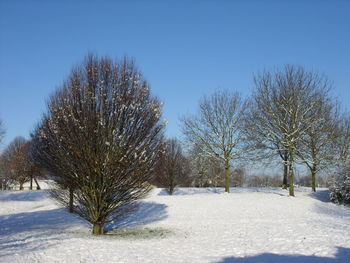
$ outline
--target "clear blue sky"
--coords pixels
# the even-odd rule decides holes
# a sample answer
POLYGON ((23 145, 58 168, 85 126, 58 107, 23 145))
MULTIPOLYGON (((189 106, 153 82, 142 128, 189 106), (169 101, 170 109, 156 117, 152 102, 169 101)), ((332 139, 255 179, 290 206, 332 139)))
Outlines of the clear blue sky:
POLYGON ((342 0, 328 0, 222 1, 49 1, 28 1, 0 0, 0 117, 4 122, 7 131, 3 146, 19 135, 27 137, 45 110, 45 103, 50 93, 63 82, 72 67, 81 61, 88 50, 115 58, 127 55, 134 58, 151 85, 151 89, 165 104, 163 117, 169 121, 167 136, 179 136, 180 132, 178 117, 196 110, 198 100, 203 94, 207 94, 219 88, 238 90, 247 96, 252 90, 252 73, 286 64, 296 64, 325 73, 334 81, 335 91, 344 105, 350 104, 350 1, 342 0))

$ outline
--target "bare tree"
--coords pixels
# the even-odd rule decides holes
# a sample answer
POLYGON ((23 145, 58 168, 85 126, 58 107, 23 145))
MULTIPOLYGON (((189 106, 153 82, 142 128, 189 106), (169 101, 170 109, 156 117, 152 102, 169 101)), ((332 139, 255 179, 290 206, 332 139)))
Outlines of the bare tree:
POLYGON ((243 167, 238 167, 232 171, 232 176, 231 174, 232 181, 232 185, 235 187, 242 187, 244 184, 246 179, 246 175, 245 171, 243 167))
POLYGON ((192 175, 193 180, 191 184, 197 187, 208 187, 212 186, 216 187, 221 186, 221 187, 225 185, 224 182, 225 170, 221 160, 214 158, 210 155, 205 154, 200 148, 195 146, 190 149, 189 154, 190 163, 192 175))
POLYGON ((210 157, 206 156, 199 147, 194 146, 190 149, 189 154, 191 168, 192 174, 193 182, 195 186, 202 187, 209 184, 210 177, 209 176, 208 172, 210 165, 210 157))
POLYGON ((316 191, 316 175, 321 168, 325 168, 334 162, 334 152, 330 149, 332 149, 337 137, 337 129, 338 125, 335 106, 331 98, 328 97, 328 91, 330 87, 327 80, 320 77, 321 76, 313 75, 316 81, 318 77, 319 92, 309 99, 309 103, 313 106, 309 113, 309 123, 304 124, 309 128, 305 129, 304 135, 299 139, 300 145, 296 148, 297 152, 297 155, 310 171, 311 177, 311 185, 312 191, 316 191))
POLYGON ((342 168, 350 159, 350 114, 348 113, 343 113, 343 114, 339 116, 338 123, 336 130, 336 138, 332 152, 335 154, 335 157, 337 161, 337 166, 342 168))
POLYGON ((254 175, 247 176, 246 181, 247 186, 252 187, 276 187, 280 186, 282 182, 281 178, 275 175, 261 174, 252 174, 254 175))
MULTIPOLYGON (((287 148, 282 145, 284 139, 284 135, 282 131, 276 124, 269 121, 271 111, 264 103, 270 98, 263 97, 257 92, 250 101, 248 109, 246 113, 244 124, 244 132, 246 137, 245 146, 245 150, 250 153, 250 161, 259 161, 268 164, 270 164, 275 161, 276 156, 280 157, 283 168, 283 176, 282 187, 287 190, 288 186, 289 153, 287 148)), ((256 85, 270 85, 266 83, 271 80, 261 80, 266 82, 265 84, 260 84, 256 83, 256 85)))
POLYGON ((182 118, 183 132, 188 142, 193 146, 199 147, 206 155, 219 159, 224 163, 225 171, 225 192, 229 192, 230 182, 230 164, 233 160, 237 160, 242 154, 239 148, 242 140, 241 133, 240 135, 242 117, 245 104, 239 94, 227 91, 217 91, 209 97, 204 97, 199 104, 199 112, 197 116, 188 117, 182 118))
MULTIPOLYGON (((205 186, 222 187, 226 186, 225 185, 225 169, 223 164, 221 160, 212 157, 208 157, 207 160, 208 165, 207 174, 207 180, 205 186)), ((236 179, 234 177, 231 181, 231 183, 233 179, 234 180, 236 179)))
POLYGON ((286 159, 282 158, 285 169, 288 165, 289 173, 289 192, 290 196, 294 196, 294 167, 296 159, 297 148, 302 138, 314 123, 311 115, 309 114, 315 106, 315 100, 310 99, 317 95, 322 85, 321 80, 317 73, 307 72, 305 68, 287 65, 284 69, 273 72, 265 72, 256 76, 254 79, 256 90, 253 96, 253 102, 255 106, 254 116, 256 116, 256 123, 254 126, 250 125, 251 132, 256 134, 262 148, 271 150, 283 157, 286 153, 286 159))
POLYGON ((41 178, 45 178, 42 173, 42 169, 38 166, 35 163, 32 159, 30 153, 31 153, 31 149, 32 141, 28 140, 24 146, 25 156, 26 154, 26 159, 27 171, 30 183, 29 189, 32 190, 33 190, 33 181, 35 182, 37 191, 38 190, 41 190, 41 188, 38 182, 38 178, 41 177, 41 178))
POLYGON ((11 170, 10 165, 10 161, 9 157, 8 152, 3 152, 0 156, 0 174, 1 186, 1 190, 5 190, 9 189, 12 183, 13 183, 11 170))
POLYGON ((28 162, 28 153, 26 147, 27 141, 22 137, 16 137, 6 148, 3 153, 2 162, 3 166, 3 171, 12 183, 19 183, 19 189, 21 190, 25 189, 23 187, 24 183, 28 181, 30 177, 29 176, 30 171, 29 170, 30 166, 28 162))
POLYGON ((160 175, 159 175, 162 186, 166 187, 169 194, 172 195, 176 186, 188 186, 190 182, 190 168, 188 159, 184 155, 180 142, 175 138, 167 140, 165 146, 165 150, 161 158, 161 164, 160 175))
POLYGON ((0 158, 0 164, 2 185, 2 189, 7 189, 11 185, 15 184, 19 184, 19 189, 22 190, 25 188, 23 186, 25 182, 30 181, 30 189, 32 190, 33 180, 37 186, 37 190, 40 190, 40 186, 38 182, 37 178, 41 176, 41 169, 34 164, 30 159, 29 150, 31 142, 26 140, 22 137, 16 137, 5 149, 0 158))
POLYGON ((65 84, 53 94, 48 104, 48 111, 32 135, 33 139, 32 157, 50 172, 57 185, 57 189, 51 194, 66 207, 70 207, 70 195, 74 195, 73 212, 84 218, 93 225, 92 233, 98 235, 103 234, 105 224, 125 213, 134 204, 148 193, 152 186, 148 182, 151 178, 155 164, 163 147, 163 129, 164 125, 161 121, 161 104, 157 99, 151 96, 148 85, 134 65, 126 58, 119 62, 114 62, 107 58, 98 58, 90 54, 81 66, 74 69, 65 84), (74 190, 70 192, 67 188, 74 190))

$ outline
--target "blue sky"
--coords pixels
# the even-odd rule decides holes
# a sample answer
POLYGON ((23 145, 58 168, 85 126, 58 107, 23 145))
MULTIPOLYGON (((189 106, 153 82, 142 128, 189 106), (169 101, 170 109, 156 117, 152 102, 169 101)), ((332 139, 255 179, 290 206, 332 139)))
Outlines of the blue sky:
POLYGON ((80 62, 88 51, 117 58, 127 55, 135 59, 137 64, 150 83, 152 92, 164 102, 164 118, 168 120, 167 136, 177 136, 181 135, 178 118, 183 115, 195 112, 198 101, 202 95, 209 94, 219 88, 237 90, 248 96, 253 89, 252 80, 252 73, 286 64, 295 64, 325 73, 334 83, 334 93, 346 108, 350 100, 350 1, 342 0, 238 1, 58 1, 26 1, 0 0, 0 117, 3 121, 7 132, 2 147, 19 135, 27 137, 44 112, 47 98, 64 80, 72 67, 80 62))

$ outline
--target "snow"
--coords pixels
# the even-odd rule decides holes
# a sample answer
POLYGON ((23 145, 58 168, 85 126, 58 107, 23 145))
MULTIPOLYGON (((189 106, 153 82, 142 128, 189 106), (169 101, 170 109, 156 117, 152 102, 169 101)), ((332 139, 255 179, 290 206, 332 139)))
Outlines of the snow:
POLYGON ((155 189, 148 198, 142 201, 139 211, 130 217, 115 223, 112 227, 123 227, 125 233, 131 229, 135 231, 135 235, 122 235, 123 231, 100 237, 89 235, 90 226, 84 221, 58 207, 47 195, 45 191, 0 191, 0 262, 217 262, 224 262, 309 263, 346 263, 350 262, 350 207, 336 205, 327 201, 328 190, 323 189, 314 194, 303 188, 296 189, 296 197, 289 197, 286 190, 270 188, 232 188, 230 194, 224 194, 221 188, 181 188, 176 190, 173 196, 167 195, 163 189, 155 189))

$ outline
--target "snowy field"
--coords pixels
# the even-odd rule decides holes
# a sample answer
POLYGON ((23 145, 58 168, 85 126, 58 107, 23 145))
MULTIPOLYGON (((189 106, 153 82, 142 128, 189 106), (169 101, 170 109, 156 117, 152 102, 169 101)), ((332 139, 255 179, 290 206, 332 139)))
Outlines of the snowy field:
POLYGON ((309 189, 296 189, 296 198, 288 197, 287 192, 279 189, 232 188, 230 194, 224 194, 221 189, 182 189, 177 190, 174 196, 168 196, 162 189, 155 189, 149 197, 143 201, 137 213, 121 222, 115 222, 114 227, 123 227, 124 231, 119 230, 102 237, 90 236, 88 224, 58 207, 43 191, 0 191, 0 262, 175 262, 204 262, 315 263, 350 263, 350 208, 337 205, 327 202, 327 190, 320 190, 315 194, 311 194, 309 189))

